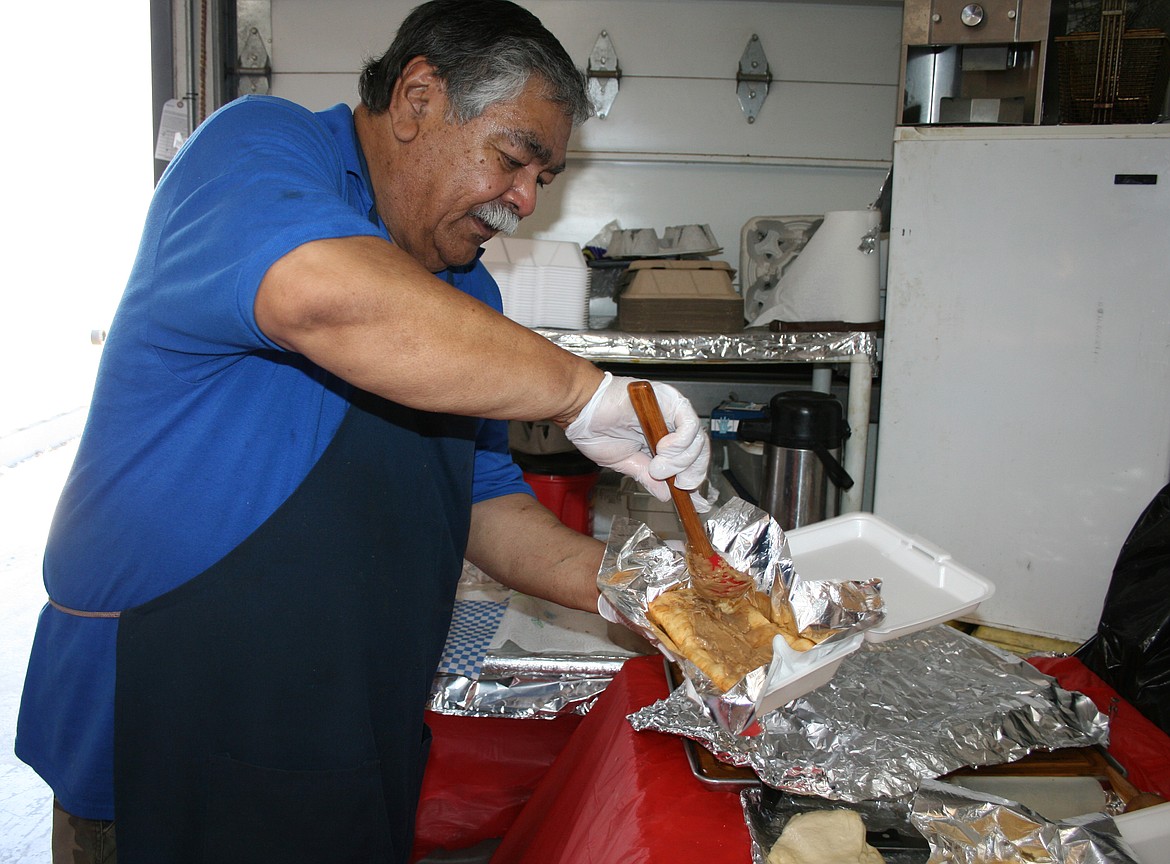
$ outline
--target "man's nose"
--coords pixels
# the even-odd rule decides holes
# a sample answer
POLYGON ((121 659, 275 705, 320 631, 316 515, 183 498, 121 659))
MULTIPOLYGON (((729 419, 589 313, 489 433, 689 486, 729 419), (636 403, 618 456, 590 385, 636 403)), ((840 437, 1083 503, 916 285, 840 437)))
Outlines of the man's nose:
POLYGON ((534 212, 537 200, 538 180, 539 175, 535 172, 521 171, 514 176, 512 185, 502 197, 502 200, 513 207, 518 216, 525 218, 534 212))

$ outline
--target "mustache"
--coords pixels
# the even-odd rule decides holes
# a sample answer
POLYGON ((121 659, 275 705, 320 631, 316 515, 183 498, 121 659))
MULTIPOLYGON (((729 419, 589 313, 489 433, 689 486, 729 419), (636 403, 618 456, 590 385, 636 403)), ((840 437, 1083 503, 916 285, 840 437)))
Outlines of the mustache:
POLYGON ((520 222, 520 217, 509 208, 498 202, 489 202, 472 208, 468 211, 471 215, 479 219, 495 231, 507 235, 512 235, 518 229, 520 222))

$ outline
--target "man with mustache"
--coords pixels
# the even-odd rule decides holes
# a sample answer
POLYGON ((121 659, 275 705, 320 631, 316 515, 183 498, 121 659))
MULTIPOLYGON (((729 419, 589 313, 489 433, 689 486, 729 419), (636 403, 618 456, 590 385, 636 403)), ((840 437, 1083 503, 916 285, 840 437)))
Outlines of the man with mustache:
POLYGON ((360 79, 361 105, 314 113, 281 99, 251 96, 223 107, 196 131, 165 172, 151 205, 138 257, 107 341, 85 433, 56 513, 44 562, 49 601, 39 620, 21 710, 16 750, 55 791, 55 860, 146 862, 406 861, 426 752, 424 705, 443 646, 464 557, 518 590, 581 609, 596 609, 601 543, 564 527, 532 497, 507 450, 506 420, 554 420, 586 457, 636 478, 666 501, 665 477, 691 490, 704 479, 709 446, 692 407, 675 389, 655 384, 671 430, 652 459, 626 392, 626 384, 501 316, 499 291, 478 260, 482 243, 534 211, 538 190, 563 172, 569 132, 590 113, 581 75, 553 36, 528 12, 503 0, 437 0, 412 11, 385 55, 368 63, 360 79))

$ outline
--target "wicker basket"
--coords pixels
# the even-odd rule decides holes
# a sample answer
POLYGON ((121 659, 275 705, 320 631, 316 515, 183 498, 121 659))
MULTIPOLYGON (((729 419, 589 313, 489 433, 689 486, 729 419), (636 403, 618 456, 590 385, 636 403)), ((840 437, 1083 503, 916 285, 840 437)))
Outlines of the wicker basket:
POLYGON ((1103 98, 1098 91, 1098 63, 1102 48, 1100 34, 1095 32, 1079 33, 1056 37, 1059 77, 1060 123, 1149 123, 1157 120, 1161 111, 1170 70, 1170 40, 1163 31, 1155 29, 1125 31, 1121 43, 1119 71, 1112 98, 1103 98))

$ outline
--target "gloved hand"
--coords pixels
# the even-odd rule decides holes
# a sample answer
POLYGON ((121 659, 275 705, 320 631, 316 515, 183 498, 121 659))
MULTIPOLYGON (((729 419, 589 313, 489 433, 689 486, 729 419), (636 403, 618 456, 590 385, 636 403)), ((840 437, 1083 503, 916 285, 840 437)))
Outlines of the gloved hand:
POLYGON ((637 379, 613 376, 607 372, 599 387, 579 415, 565 430, 566 437, 588 458, 597 464, 633 477, 660 501, 670 501, 670 492, 664 480, 674 476, 676 488, 690 491, 697 510, 705 513, 711 506, 701 494, 694 492, 706 478, 710 452, 709 438, 691 404, 676 388, 653 381, 653 388, 670 432, 657 443, 657 455, 652 456, 627 390, 628 384, 637 379))
POLYGON ((598 601, 598 611, 602 618, 612 623, 622 623, 616 608, 612 604, 603 594, 599 594, 598 601))

